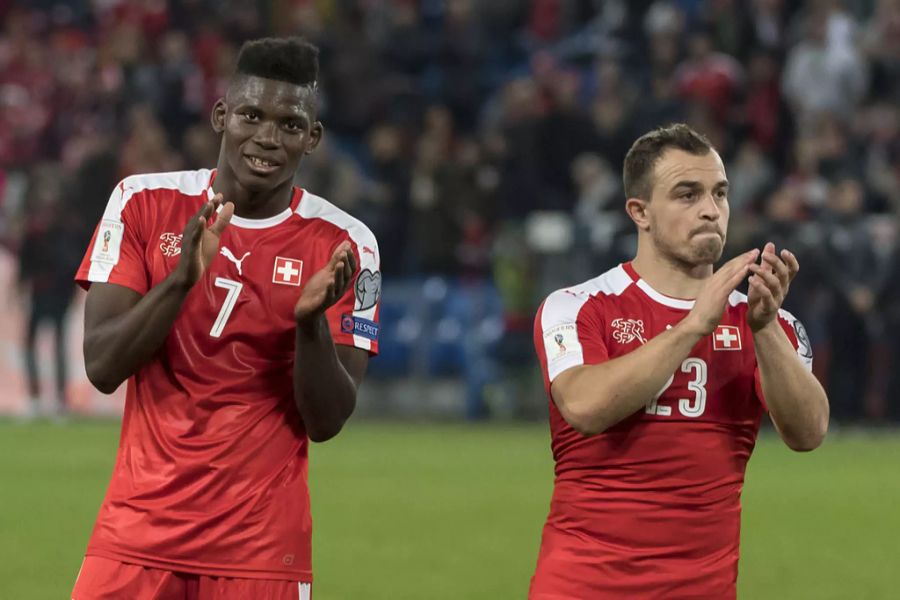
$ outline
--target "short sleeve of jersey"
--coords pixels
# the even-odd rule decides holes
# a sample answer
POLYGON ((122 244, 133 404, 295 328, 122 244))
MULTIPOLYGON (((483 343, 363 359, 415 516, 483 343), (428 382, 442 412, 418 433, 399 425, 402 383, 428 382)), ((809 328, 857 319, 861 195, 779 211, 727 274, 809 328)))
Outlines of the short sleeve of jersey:
POLYGON ((94 282, 119 284, 144 294, 149 290, 149 278, 144 259, 145 243, 142 234, 142 226, 139 202, 135 202, 135 196, 126 179, 117 185, 110 197, 101 220, 96 228, 92 239, 75 277, 76 282, 86 289, 94 282))
POLYGON ((560 290, 548 296, 536 315, 534 341, 537 354, 548 385, 560 374, 566 370, 580 365, 602 363, 608 359, 608 351, 602 335, 603 327, 599 316, 594 313, 590 294, 569 290, 560 290))
MULTIPOLYGON (((799 358, 807 370, 812 371, 813 355, 811 344, 805 328, 801 322, 790 313, 782 309, 778 314, 778 322, 787 335, 793 346, 797 352, 799 358)), ((768 410, 763 393, 760 373, 757 365, 754 373, 755 387, 757 396, 766 408, 768 410)))
POLYGON ((378 352, 379 320, 379 308, 381 296, 382 279, 378 246, 374 235, 364 226, 359 225, 350 230, 350 241, 358 266, 357 271, 346 293, 326 314, 335 344, 351 346, 363 349, 375 356, 378 352))

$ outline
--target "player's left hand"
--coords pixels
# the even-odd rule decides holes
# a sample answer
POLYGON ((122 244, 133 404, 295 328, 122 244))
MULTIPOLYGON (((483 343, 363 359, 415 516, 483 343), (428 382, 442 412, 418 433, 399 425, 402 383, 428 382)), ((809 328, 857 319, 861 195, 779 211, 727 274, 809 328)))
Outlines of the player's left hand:
POLYGON ((795 255, 788 250, 784 249, 777 255, 774 243, 769 242, 765 246, 760 258, 760 263, 751 265, 750 270, 753 274, 749 279, 748 303, 749 307, 747 319, 752 331, 756 332, 774 320, 788 292, 790 284, 799 270, 799 264, 795 255))
POLYGON ((345 241, 336 248, 328 264, 322 269, 313 275, 306 284, 294 309, 294 316, 297 323, 302 325, 308 323, 323 313, 345 294, 350 284, 356 268, 356 260, 349 242, 345 241))

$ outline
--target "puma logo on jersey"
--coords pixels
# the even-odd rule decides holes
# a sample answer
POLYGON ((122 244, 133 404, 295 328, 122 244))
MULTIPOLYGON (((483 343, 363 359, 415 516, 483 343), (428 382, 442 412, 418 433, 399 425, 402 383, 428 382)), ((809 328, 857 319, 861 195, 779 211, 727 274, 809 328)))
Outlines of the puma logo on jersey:
POLYGON ((635 340, 639 341, 641 344, 645 344, 647 340, 643 337, 644 333, 644 325, 642 320, 617 318, 611 324, 614 330, 613 334, 613 338, 622 345, 627 344, 635 340))
POLYGON ((242 275, 242 263, 251 252, 247 252, 239 259, 236 258, 232 252, 228 248, 223 246, 220 250, 220 253, 236 265, 239 275, 243 276, 242 275))

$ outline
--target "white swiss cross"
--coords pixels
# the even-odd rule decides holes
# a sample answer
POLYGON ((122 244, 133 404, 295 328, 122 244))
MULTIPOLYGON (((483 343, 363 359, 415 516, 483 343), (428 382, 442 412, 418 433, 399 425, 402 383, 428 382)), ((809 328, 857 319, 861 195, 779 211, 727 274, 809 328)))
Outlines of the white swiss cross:
POLYGON ((273 277, 273 283, 296 286, 300 286, 303 263, 302 260, 280 257, 276 257, 274 266, 273 277))
POLYGON ((739 327, 719 325, 716 329, 714 336, 714 350, 741 350, 741 343, 739 327))

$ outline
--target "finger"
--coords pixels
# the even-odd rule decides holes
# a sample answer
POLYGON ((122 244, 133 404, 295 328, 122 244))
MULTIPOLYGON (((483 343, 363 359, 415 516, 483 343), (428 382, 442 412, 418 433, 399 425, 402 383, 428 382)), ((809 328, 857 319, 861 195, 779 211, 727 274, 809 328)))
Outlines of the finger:
POLYGON ((725 287, 728 294, 735 290, 739 284, 742 282, 749 272, 750 264, 743 265, 743 266, 732 275, 730 279, 726 282, 725 287))
POLYGON ((342 260, 347 250, 349 250, 350 246, 349 242, 344 241, 336 247, 329 262, 329 266, 332 270, 337 267, 338 261, 342 260))
POLYGON ((787 266, 777 255, 764 253, 762 258, 765 263, 772 268, 782 287, 786 288, 790 281, 790 278, 787 266))
POLYGON ((355 255, 352 249, 348 249, 348 266, 351 276, 356 271, 357 263, 355 255))
POLYGON ((206 201, 201 207, 196 216, 198 219, 202 217, 207 220, 209 219, 213 212, 215 207, 212 201, 206 201))
POLYGON ((220 236, 224 230, 229 224, 234 213, 234 204, 231 202, 226 202, 219 212, 214 223, 211 228, 211 232, 218 236, 220 236))
POLYGON ((346 260, 344 268, 344 275, 345 281, 349 282, 355 270, 355 258, 352 252, 348 252, 346 256, 346 260))
POLYGON ((763 253, 764 254, 775 254, 775 246, 773 242, 769 242, 764 246, 763 253))
POLYGON ((340 260, 335 267, 333 275, 334 290, 342 290, 344 286, 345 276, 345 267, 346 263, 342 260, 340 260))
POLYGON ((719 280, 713 283, 713 289, 718 289, 718 291, 730 293, 740 282, 747 275, 749 266, 755 261, 759 254, 759 249, 754 249, 738 256, 728 262, 713 276, 719 280))
POLYGON ((763 283, 773 291, 773 293, 777 293, 781 291, 782 285, 778 276, 765 266, 753 263, 750 267, 750 271, 757 277, 761 279, 763 283))
POLYGON ((792 281, 793 279, 799 271, 800 266, 798 260, 794 254, 788 250, 784 249, 781 253, 781 256, 788 269, 789 281, 792 281))
POLYGON ((216 193, 211 200, 212 203, 213 201, 214 206, 218 206, 222 204, 223 204, 223 200, 224 198, 222 193, 216 193))
POLYGON ((764 307, 767 312, 773 312, 779 308, 779 304, 776 299, 771 290, 758 274, 750 278, 749 283, 751 288, 760 299, 764 307))

